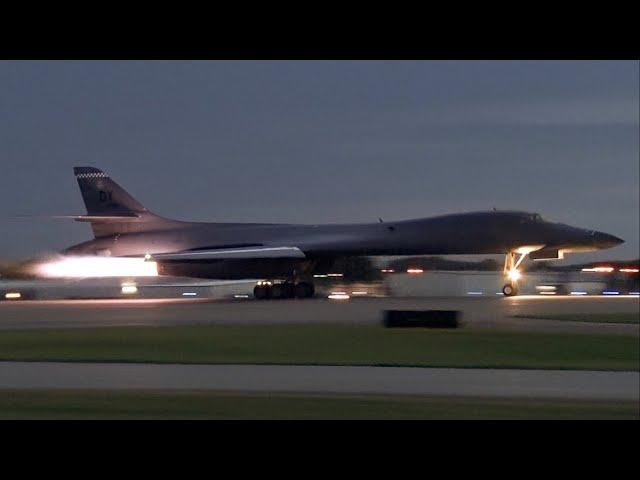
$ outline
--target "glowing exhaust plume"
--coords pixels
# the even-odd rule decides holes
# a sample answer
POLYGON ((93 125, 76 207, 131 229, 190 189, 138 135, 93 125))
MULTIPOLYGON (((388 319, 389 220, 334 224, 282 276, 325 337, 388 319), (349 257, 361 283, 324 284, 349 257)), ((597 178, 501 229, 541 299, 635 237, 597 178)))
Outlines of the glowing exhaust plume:
POLYGON ((147 261, 143 258, 122 258, 100 257, 85 257, 75 256, 73 257, 66 257, 39 265, 36 272, 41 276, 51 278, 73 278, 96 277, 146 277, 158 275, 157 267, 157 263, 147 261))

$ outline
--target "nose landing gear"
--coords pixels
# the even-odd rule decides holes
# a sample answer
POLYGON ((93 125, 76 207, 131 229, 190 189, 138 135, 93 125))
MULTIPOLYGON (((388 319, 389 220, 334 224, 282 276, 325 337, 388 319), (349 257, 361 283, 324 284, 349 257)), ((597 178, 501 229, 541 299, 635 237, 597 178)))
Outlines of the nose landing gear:
POLYGON ((518 290, 517 283, 508 283, 503 286, 502 291, 505 296, 514 296, 518 294, 518 290))
POLYGON ((519 257, 516 261, 516 252, 510 252, 506 254, 503 272, 507 282, 502 289, 502 293, 506 296, 513 296, 517 295, 519 290, 518 285, 518 280, 520 279, 521 275, 518 268, 528 253, 528 252, 519 253, 519 257))

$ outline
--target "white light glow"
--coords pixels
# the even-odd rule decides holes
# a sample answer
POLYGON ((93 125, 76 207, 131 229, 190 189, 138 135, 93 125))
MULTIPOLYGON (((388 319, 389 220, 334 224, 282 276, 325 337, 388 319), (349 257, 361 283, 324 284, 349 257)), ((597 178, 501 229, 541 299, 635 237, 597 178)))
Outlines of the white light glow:
POLYGON ((351 295, 356 296, 361 296, 366 295, 369 293, 366 291, 353 291, 352 290, 351 295))
POLYGON ((519 271, 516 269, 511 269, 508 274, 509 279, 514 282, 515 282, 520 279, 521 275, 519 271))
POLYGON ((139 291, 135 283, 123 283, 121 286, 121 293, 126 295, 130 295, 135 294, 139 291))
POLYGON ((570 294, 573 295, 586 295, 589 293, 585 291, 571 291, 570 294))
POLYGON ((70 256, 39 265, 36 270, 39 276, 51 278, 74 278, 97 277, 149 277, 158 275, 157 263, 146 261, 142 258, 93 257, 77 256, 70 256))
POLYGON ((537 290, 550 291, 555 291, 556 289, 556 287, 551 285, 539 285, 535 287, 537 290))
POLYGON ((405 271, 409 274, 421 274, 423 273, 423 269, 417 268, 410 268, 405 271))
POLYGON ((328 273, 327 276, 330 277, 341 277, 344 275, 341 273, 328 273))
POLYGON ((595 267, 593 268, 584 268, 583 267, 582 272, 591 272, 606 273, 610 273, 615 269, 612 267, 595 267))
POLYGON ((640 271, 640 269, 636 268, 623 268, 619 269, 620 272, 629 273, 639 273, 640 271))
POLYGON ((347 300, 351 297, 345 292, 331 292, 331 293, 328 297, 329 299, 340 300, 347 300))
POLYGON ((524 246, 520 247, 515 250, 517 253, 526 255, 534 251, 542 249, 545 245, 527 245, 529 246, 524 246))
POLYGON ((184 292, 183 291, 182 296, 197 296, 197 293, 195 292, 184 292))
POLYGON ((21 297, 21 293, 17 292, 7 292, 9 293, 5 293, 5 299, 20 299, 21 297))

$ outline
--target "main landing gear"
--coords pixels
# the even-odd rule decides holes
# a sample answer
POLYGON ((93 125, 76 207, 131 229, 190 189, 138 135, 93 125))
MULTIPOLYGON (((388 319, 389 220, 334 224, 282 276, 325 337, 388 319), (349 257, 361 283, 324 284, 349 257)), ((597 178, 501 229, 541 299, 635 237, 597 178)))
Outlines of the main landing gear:
POLYGON ((270 299, 308 298, 314 297, 315 289, 313 283, 309 282, 299 282, 295 283, 289 281, 280 283, 276 283, 269 281, 260 281, 254 288, 254 297, 259 300, 270 299))
POLYGON ((519 290, 518 285, 518 280, 520 279, 521 275, 518 268, 528 253, 529 252, 519 253, 520 257, 516 260, 517 252, 510 252, 506 254, 504 268, 503 272, 507 283, 503 286, 502 291, 505 296, 513 296, 517 295, 519 290))

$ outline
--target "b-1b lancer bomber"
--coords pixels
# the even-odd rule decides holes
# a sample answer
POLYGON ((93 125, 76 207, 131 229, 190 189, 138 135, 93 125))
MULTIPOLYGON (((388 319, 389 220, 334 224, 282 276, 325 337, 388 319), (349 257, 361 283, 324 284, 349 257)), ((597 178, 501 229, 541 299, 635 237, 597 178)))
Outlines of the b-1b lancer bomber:
POLYGON ((527 256, 534 260, 562 259, 565 253, 591 251, 613 247, 622 243, 621 239, 606 233, 547 221, 538 214, 516 211, 487 211, 453 214, 410 220, 355 224, 324 224, 220 223, 187 222, 164 218, 149 211, 102 171, 92 167, 75 167, 74 171, 87 209, 87 214, 72 217, 79 221, 90 222, 95 239, 70 247, 63 252, 67 255, 96 255, 122 257, 144 257, 157 263, 159 274, 214 279, 260 279, 254 290, 255 298, 305 298, 314 296, 313 274, 326 271, 337 258, 349 256, 445 255, 454 254, 505 254, 503 293, 508 296, 518 294, 519 266, 527 256))

